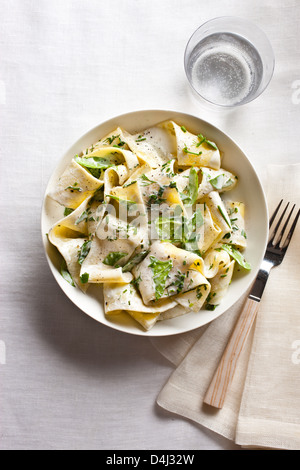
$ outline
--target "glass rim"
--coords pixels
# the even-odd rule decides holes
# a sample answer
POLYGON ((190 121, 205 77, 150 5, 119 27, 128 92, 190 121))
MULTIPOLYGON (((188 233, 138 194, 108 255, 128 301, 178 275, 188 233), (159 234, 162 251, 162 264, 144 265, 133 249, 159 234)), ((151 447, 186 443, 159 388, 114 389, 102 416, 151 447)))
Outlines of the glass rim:
MULTIPOLYGON (((228 109, 242 106, 253 101, 261 95, 265 90, 269 84, 273 76, 275 67, 275 56, 273 48, 271 43, 269 39, 264 30, 259 27, 256 23, 252 21, 242 17, 229 15, 223 15, 221 16, 212 18, 206 21, 196 28, 189 38, 186 45, 184 53, 184 64, 185 74, 190 85, 193 91, 202 99, 206 102, 216 107, 224 108, 228 109), (269 48, 272 55, 271 59, 272 63, 266 82, 261 88, 257 94, 247 101, 240 102, 236 104, 232 105, 220 104, 213 101, 205 97, 195 88, 191 82, 187 69, 187 59, 188 55, 187 51, 192 40, 198 31, 203 28, 207 25, 211 23, 217 22, 221 20, 232 20, 230 19, 240 22, 242 22, 246 25, 254 27, 261 34, 269 48)), ((228 27, 228 32, 233 32, 229 29, 228 27)), ((244 37, 247 39, 247 36, 244 37)))

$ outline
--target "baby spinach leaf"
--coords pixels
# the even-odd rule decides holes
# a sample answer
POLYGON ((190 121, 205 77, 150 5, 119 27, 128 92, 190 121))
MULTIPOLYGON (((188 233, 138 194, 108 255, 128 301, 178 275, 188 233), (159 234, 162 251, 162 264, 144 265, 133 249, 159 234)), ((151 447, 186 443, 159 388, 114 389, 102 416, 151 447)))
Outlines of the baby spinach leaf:
POLYGON ((145 250, 136 254, 123 266, 122 271, 123 272, 128 272, 132 270, 134 266, 135 266, 141 262, 147 256, 149 252, 149 250, 145 250))
POLYGON ((180 195, 182 200, 184 204, 188 206, 192 206, 196 201, 198 196, 198 176, 197 172, 193 167, 190 171, 189 176, 189 181, 187 186, 184 190, 180 195))
POLYGON ((149 266, 152 270, 153 274, 153 279, 155 287, 155 297, 158 301, 162 296, 164 292, 167 278, 173 266, 173 260, 162 261, 153 256, 150 256, 150 260, 151 262, 149 266))
POLYGON ((75 287, 75 284, 71 275, 68 270, 67 265, 65 260, 63 260, 61 265, 61 269, 60 271, 62 276, 68 283, 74 287, 75 287))
POLYGON ((90 169, 106 169, 115 165, 116 164, 109 159, 104 157, 96 157, 98 156, 90 157, 79 157, 77 154, 74 158, 75 161, 82 166, 87 168, 90 169))
POLYGON ((126 252, 110 252, 105 258, 103 261, 103 264, 111 266, 113 266, 122 258, 128 255, 128 253, 126 252))
POLYGON ((250 270, 251 270, 251 266, 250 263, 247 262, 241 252, 238 250, 233 246, 228 244, 223 244, 222 247, 222 249, 226 251, 239 265, 245 269, 250 270))

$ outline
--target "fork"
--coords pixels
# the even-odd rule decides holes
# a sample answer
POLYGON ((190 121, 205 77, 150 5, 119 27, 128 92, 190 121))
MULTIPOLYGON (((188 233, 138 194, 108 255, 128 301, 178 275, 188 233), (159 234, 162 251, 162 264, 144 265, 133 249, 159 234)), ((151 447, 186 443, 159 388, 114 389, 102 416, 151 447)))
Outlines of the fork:
POLYGON ((226 396, 232 382, 239 357, 244 347, 259 308, 259 304, 262 297, 265 286, 272 268, 281 264, 283 260, 299 218, 300 212, 300 208, 293 221, 293 223, 291 217, 295 207, 295 203, 284 221, 284 218, 290 203, 287 203, 284 209, 280 211, 283 201, 281 200, 269 221, 269 239, 264 257, 255 281, 247 298, 241 313, 218 366, 204 398, 204 403, 219 409, 223 407, 226 396), (292 224, 288 227, 290 220, 292 224), (278 216, 278 221, 274 219, 278 216))

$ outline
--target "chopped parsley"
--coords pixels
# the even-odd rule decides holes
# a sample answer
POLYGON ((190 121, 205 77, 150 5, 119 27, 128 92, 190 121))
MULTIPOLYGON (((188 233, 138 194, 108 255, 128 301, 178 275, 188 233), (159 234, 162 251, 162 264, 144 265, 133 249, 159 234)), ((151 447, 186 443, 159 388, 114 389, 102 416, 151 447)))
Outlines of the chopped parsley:
POLYGON ((139 285, 142 280, 141 276, 139 274, 138 278, 133 279, 130 283, 130 285, 131 283, 134 287, 139 288, 139 285))
POLYGON ((198 286, 196 290, 196 296, 199 301, 202 297, 203 295, 203 293, 201 291, 201 286, 198 286))
POLYGON ((171 285, 170 283, 169 289, 171 286, 175 286, 177 289, 176 293, 178 294, 183 290, 185 278, 186 277, 185 273, 182 273, 182 272, 178 270, 177 274, 175 276, 176 279, 175 280, 171 285))
POLYGON ((160 188, 157 193, 154 193, 149 196, 147 204, 148 207, 151 207, 152 204, 157 204, 159 205, 166 201, 166 199, 162 198, 162 196, 165 190, 165 188, 164 186, 160 186, 160 188))
POLYGON ((212 293, 213 292, 210 292, 207 297, 205 307, 206 310, 214 311, 217 308, 218 304, 212 304, 210 303, 213 298, 214 297, 216 296, 216 292, 212 293))
POLYGON ((104 141, 104 143, 109 143, 107 144, 111 145, 115 139, 119 138, 120 135, 119 134, 117 135, 112 135, 111 137, 107 137, 104 141))
POLYGON ((172 159, 167 162, 163 164, 161 168, 164 173, 169 177, 175 176, 175 174, 173 170, 175 160, 173 159, 172 159))

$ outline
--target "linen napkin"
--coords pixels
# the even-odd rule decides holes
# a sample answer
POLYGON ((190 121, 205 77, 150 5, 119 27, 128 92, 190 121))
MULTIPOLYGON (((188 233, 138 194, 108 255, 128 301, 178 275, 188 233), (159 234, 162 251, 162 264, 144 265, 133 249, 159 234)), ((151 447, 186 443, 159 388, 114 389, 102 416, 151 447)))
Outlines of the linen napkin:
MULTIPOLYGON (((260 306, 259 311, 246 345, 240 357, 232 384, 222 409, 218 410, 203 403, 203 399, 248 293, 243 296, 233 307, 211 323, 197 330, 172 337, 151 339, 152 344, 168 359, 174 364, 175 369, 158 395, 157 402, 164 409, 198 423, 244 447, 296 450, 300 449, 300 313, 299 305, 300 268, 300 221, 281 265, 272 269, 260 306)), ((280 199, 300 205, 300 163, 291 165, 268 165, 263 182, 271 215, 280 199)))

